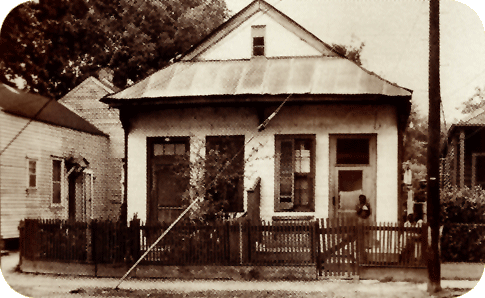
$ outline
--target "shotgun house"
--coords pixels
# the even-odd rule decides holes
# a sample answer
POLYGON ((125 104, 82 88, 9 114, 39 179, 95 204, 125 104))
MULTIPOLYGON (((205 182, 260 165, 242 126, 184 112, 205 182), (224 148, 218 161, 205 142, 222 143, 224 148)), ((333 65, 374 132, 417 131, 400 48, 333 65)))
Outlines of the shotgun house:
POLYGON ((101 69, 98 74, 98 77, 90 76, 60 99, 59 102, 89 122, 109 137, 109 149, 106 166, 107 173, 108 185, 106 192, 107 199, 113 209, 109 211, 111 217, 115 218, 119 217, 120 207, 123 201, 124 149, 124 134, 119 117, 119 111, 116 109, 110 109, 108 105, 99 101, 101 98, 119 90, 112 83, 112 71, 105 69, 101 69))
POLYGON ((104 219, 108 217, 107 212, 111 207, 110 202, 106 201, 107 178, 106 163, 108 155, 109 141, 107 135, 85 120, 56 101, 38 95, 26 93, 1 83, 0 88, 0 168, 1 238, 5 241, 6 247, 16 247, 19 235, 18 227, 20 221, 26 218, 67 219, 78 221, 87 221, 93 218, 104 219))
POLYGON ((479 186, 485 188, 485 116, 485 109, 479 109, 460 122, 451 126, 448 132, 447 141, 443 149, 441 167, 441 187, 449 186, 464 187, 472 187, 479 186))
POLYGON ((411 91, 383 79, 341 56, 325 43, 265 1, 254 1, 214 31, 175 62, 122 91, 107 96, 101 100, 120 110, 120 118, 127 137, 127 205, 128 219, 136 215, 143 220, 172 222, 183 209, 182 197, 190 183, 200 178, 194 168, 190 179, 177 178, 168 168, 180 157, 187 153, 192 161, 215 148, 225 148, 226 153, 235 156, 232 171, 245 173, 225 189, 230 204, 226 210, 239 216, 247 212, 250 217, 266 221, 345 217, 355 217, 360 195, 365 195, 371 209, 370 220, 397 222, 401 211, 402 140, 410 109, 411 91))

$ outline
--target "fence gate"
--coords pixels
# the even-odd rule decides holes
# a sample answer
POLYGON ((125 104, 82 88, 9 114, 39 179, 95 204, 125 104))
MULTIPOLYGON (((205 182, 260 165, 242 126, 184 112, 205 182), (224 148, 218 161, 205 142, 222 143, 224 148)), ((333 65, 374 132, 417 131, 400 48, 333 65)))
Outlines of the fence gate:
POLYGON ((331 277, 350 278, 357 275, 358 262, 357 261, 358 256, 357 241, 358 236, 356 223, 352 221, 344 221, 336 219, 322 219, 318 221, 319 235, 320 239, 318 247, 317 262, 318 276, 331 277))

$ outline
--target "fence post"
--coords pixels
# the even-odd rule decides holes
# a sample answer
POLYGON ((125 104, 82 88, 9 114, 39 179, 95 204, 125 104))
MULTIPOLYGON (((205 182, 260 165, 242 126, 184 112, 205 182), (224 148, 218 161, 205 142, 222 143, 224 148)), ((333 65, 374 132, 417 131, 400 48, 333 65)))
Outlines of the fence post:
POLYGON ((132 262, 129 263, 131 263, 139 259, 140 255, 140 236, 141 232, 140 223, 140 219, 137 218, 132 220, 130 224, 130 230, 131 230, 129 243, 131 243, 130 247, 131 247, 132 251, 131 252, 132 262))
POLYGON ((90 222, 91 235, 92 255, 92 260, 94 264, 94 276, 97 277, 97 273, 98 253, 97 234, 97 222, 98 221, 94 220, 90 222))
POLYGON ((422 224, 421 237, 421 260, 421 265, 423 265, 423 264, 427 266, 428 262, 428 233, 428 222, 427 224, 426 222, 422 224))
POLYGON ((246 257, 244 258, 243 263, 244 264, 248 265, 251 261, 251 242, 250 244, 251 238, 251 223, 248 219, 248 221, 246 221, 245 225, 247 229, 247 233, 245 235, 244 240, 243 246, 245 246, 246 257))
POLYGON ((364 251, 365 243, 365 230, 362 222, 358 220, 357 219, 354 223, 356 227, 357 235, 356 234, 357 244, 357 256, 356 261, 357 271, 357 275, 360 275, 360 267, 362 263, 363 263, 365 250, 364 251))
POLYGON ((22 259, 25 255, 25 221, 23 220, 21 220, 18 227, 19 231, 19 266, 23 265, 22 264, 22 259))
POLYGON ((29 249, 31 250, 32 256, 32 261, 36 261, 40 255, 40 244, 38 240, 38 237, 40 237, 39 224, 39 220, 33 220, 31 221, 30 230, 30 234, 32 241, 31 241, 29 249))
POLYGON ((319 223, 318 219, 313 222, 313 244, 314 260, 316 267, 316 278, 317 280, 320 275, 321 266, 320 253, 320 236, 321 232, 319 227, 319 223))

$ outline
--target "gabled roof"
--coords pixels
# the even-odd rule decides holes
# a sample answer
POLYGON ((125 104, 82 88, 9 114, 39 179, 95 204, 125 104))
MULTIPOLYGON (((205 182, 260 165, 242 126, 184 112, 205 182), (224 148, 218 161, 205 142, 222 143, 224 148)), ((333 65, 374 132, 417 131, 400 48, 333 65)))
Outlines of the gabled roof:
POLYGON ((485 109, 481 108, 475 111, 464 118, 457 123, 456 124, 452 124, 449 130, 448 131, 448 139, 452 136, 457 129, 461 128, 465 128, 481 127, 485 126, 485 109))
POLYGON ((87 121, 58 102, 53 99, 49 99, 42 96, 21 91, 4 84, 0 84, 0 109, 5 112, 37 121, 68 128, 96 135, 101 135, 105 136, 105 134, 98 129, 92 124, 87 121))
POLYGON ((273 6, 262 0, 255 0, 227 21, 214 30, 210 34, 184 54, 181 60, 185 61, 192 60, 197 60, 198 56, 203 53, 209 48, 226 36, 231 32, 242 24, 256 13, 261 12, 270 16, 277 21, 285 28, 316 49, 323 55, 328 56, 337 56, 341 57, 331 46, 325 43, 313 34, 304 28, 286 15, 281 12, 273 6))
MULTIPOLYGON (((181 60, 158 71, 141 81, 117 93, 109 95, 100 100, 114 106, 140 104, 178 104, 247 101, 246 95, 253 95, 252 100, 256 101, 264 95, 311 95, 322 100, 325 96, 335 101, 343 98, 335 95, 350 95, 357 99, 359 95, 369 95, 386 96, 385 103, 396 104, 398 98, 410 102, 412 91, 385 80, 338 54, 329 46, 285 15, 264 1, 256 0, 214 31, 200 43, 186 54, 181 60), (321 52, 321 55, 308 57, 254 57, 250 59, 228 60, 199 60, 199 56, 216 43, 255 14, 261 11, 277 19, 278 23, 321 52)), ((409 111, 403 113, 409 115, 409 111)))
POLYGON ((460 121, 455 125, 459 126, 476 126, 485 125, 485 109, 481 108, 475 111, 460 121))

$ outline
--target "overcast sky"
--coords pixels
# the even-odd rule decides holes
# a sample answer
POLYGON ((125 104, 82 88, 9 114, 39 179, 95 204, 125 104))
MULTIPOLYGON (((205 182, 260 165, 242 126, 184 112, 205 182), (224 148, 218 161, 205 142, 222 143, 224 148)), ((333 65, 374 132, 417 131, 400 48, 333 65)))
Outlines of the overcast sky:
MULTIPOLYGON (((269 0, 268 2, 310 31, 326 43, 337 43, 347 45, 365 43, 362 58, 364 67, 399 85, 413 90, 413 101, 423 113, 427 115, 428 103, 428 74, 429 2, 420 0, 401 0, 397 1, 377 0, 269 0)), ((478 14, 465 4, 450 0, 443 0, 441 4, 441 92, 447 124, 462 115, 455 108, 473 94, 477 86, 485 87, 485 34, 483 25, 478 14)), ((250 0, 225 0, 229 7, 234 14, 252 1, 250 0)), ((463 1, 478 10, 483 10, 473 1, 463 1)))
MULTIPOLYGON (((364 67, 399 85, 413 90, 413 101, 423 113, 427 115, 428 49, 428 5, 428 1, 414 0, 268 0, 268 2, 310 31, 326 43, 336 43, 347 45, 365 43, 362 58, 364 67)), ((485 34, 482 21, 485 17, 485 9, 480 0, 462 0, 463 3, 451 0, 442 0, 441 8, 441 92, 447 124, 462 116, 455 108, 472 95, 477 87, 485 87, 485 34)), ((23 0, 8 0, 0 3, 0 18, 2 22, 9 11, 23 0)), ((225 0, 233 15, 246 6, 252 0, 225 0)))

